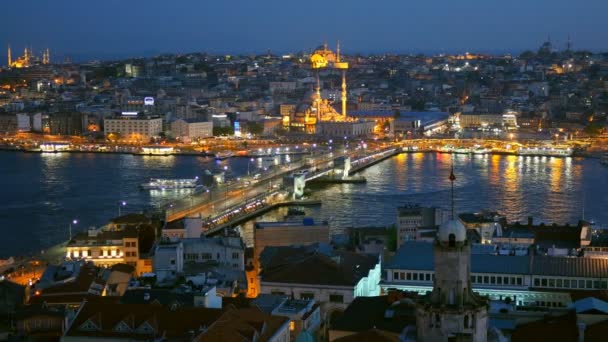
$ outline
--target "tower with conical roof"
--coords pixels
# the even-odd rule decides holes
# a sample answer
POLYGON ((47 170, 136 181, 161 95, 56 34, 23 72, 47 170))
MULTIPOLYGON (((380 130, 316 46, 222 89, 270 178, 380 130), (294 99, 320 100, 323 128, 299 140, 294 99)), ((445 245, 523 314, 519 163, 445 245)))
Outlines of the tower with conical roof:
POLYGON ((454 218, 454 183, 456 179, 452 168, 449 178, 451 182, 451 201, 452 215, 451 219, 440 227, 434 245, 434 266, 435 270, 433 288, 432 292, 422 301, 417 306, 416 324, 418 341, 446 341, 468 341, 481 342, 487 340, 487 332, 488 316, 487 309, 488 303, 487 299, 478 295, 471 290, 470 269, 471 247, 467 238, 466 229, 460 221, 454 218))

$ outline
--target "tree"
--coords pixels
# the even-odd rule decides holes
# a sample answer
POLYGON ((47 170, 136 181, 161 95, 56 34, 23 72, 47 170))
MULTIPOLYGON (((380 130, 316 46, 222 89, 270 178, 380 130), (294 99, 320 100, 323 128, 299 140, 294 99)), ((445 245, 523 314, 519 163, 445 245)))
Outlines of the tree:
POLYGON ((213 127, 213 135, 215 136, 228 135, 232 135, 234 134, 234 130, 233 127, 229 126, 227 127, 213 127))
POLYGON ((257 122, 248 122, 247 125, 247 131, 253 135, 260 135, 262 134, 264 130, 264 126, 263 123, 257 122))
POLYGON ((602 128, 598 123, 594 122, 590 122, 585 128, 584 130, 586 134, 587 134, 590 136, 596 136, 600 134, 602 130, 602 128))
POLYGON ((530 50, 526 50, 521 53, 519 57, 520 59, 524 59, 527 60, 533 58, 535 56, 534 52, 530 50))

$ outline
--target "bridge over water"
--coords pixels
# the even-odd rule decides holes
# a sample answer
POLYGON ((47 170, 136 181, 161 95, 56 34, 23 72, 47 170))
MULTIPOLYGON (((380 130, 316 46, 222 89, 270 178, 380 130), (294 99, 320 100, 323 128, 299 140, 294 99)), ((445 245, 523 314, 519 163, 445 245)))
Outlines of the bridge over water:
POLYGON ((302 160, 279 167, 275 167, 275 170, 261 179, 248 184, 243 181, 218 187, 199 194, 195 194, 165 206, 165 218, 167 222, 174 221, 192 215, 200 215, 207 218, 206 222, 223 226, 243 215, 251 215, 252 211, 256 211, 264 207, 286 201, 290 201, 302 194, 306 182, 329 174, 347 176, 401 152, 401 148, 390 148, 366 153, 355 153, 335 152, 322 155, 306 157, 302 160), (294 182, 293 186, 286 186, 284 177, 293 175, 294 182), (287 194, 296 194, 290 198, 287 194))

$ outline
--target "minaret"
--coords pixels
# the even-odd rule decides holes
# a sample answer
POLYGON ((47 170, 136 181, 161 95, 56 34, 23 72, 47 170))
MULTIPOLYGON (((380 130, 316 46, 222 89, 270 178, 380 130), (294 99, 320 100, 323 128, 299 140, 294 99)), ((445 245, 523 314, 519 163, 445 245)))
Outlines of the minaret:
POLYGON ((46 65, 46 64, 50 64, 50 52, 49 48, 46 48, 43 54, 43 58, 42 63, 46 65))
POLYGON ((340 43, 338 40, 337 44, 336 65, 336 66, 342 70, 342 82, 341 86, 342 90, 341 94, 342 110, 342 115, 346 118, 347 114, 346 110, 347 106, 347 92, 346 77, 346 73, 347 63, 341 63, 340 56, 340 43))
POLYGON ((436 341, 447 342, 456 337, 458 341, 487 342, 487 331, 488 317, 487 308, 488 304, 487 299, 478 295, 472 291, 470 278, 471 248, 464 225, 458 220, 454 218, 454 184, 455 178, 452 166, 449 178, 452 186, 451 191, 451 197, 452 219, 440 227, 433 247, 434 253, 434 279, 432 292, 422 301, 417 304, 416 322, 417 336, 417 341, 436 341))
POLYGON ((11 68, 12 64, 12 57, 11 48, 9 44, 8 49, 8 68, 11 68))
POLYGON ((321 117, 320 113, 321 109, 321 95, 320 88, 321 90, 319 71, 317 68, 316 75, 317 80, 316 89, 316 96, 315 98, 317 110, 316 117, 317 121, 319 121, 321 117))

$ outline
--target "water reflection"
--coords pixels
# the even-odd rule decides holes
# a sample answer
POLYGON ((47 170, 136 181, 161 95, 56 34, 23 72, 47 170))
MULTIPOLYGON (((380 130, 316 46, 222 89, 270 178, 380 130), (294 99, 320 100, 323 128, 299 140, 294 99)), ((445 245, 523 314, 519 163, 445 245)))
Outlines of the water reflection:
MULTIPOLYGON (((329 186, 315 191, 311 197, 323 199, 322 207, 306 210, 316 220, 330 220, 333 229, 339 230, 351 226, 383 226, 395 223, 397 206, 411 203, 448 208, 450 196, 449 172, 453 162, 456 175, 456 211, 461 212, 488 209, 501 211, 511 220, 525 221, 527 215, 535 216, 536 221, 574 223, 582 216, 583 201, 585 204, 585 217, 608 225, 608 197, 604 194, 608 186, 608 168, 599 164, 597 160, 502 156, 479 156, 413 153, 401 155, 373 166, 361 173, 367 180, 367 184, 348 184, 329 186)), ((140 211, 148 207, 161 205, 165 199, 150 192, 139 190, 139 185, 151 178, 189 178, 202 175, 205 169, 211 170, 224 165, 237 177, 253 172, 261 173, 264 165, 263 158, 234 158, 217 163, 213 158, 172 156, 168 157, 92 154, 46 154, 0 153, 0 162, 4 175, 0 180, 0 233, 4 237, 0 242, 0 256, 16 254, 23 245, 34 250, 65 240, 66 224, 75 217, 81 222, 75 230, 103 224, 117 214, 116 201, 125 200, 128 204, 124 212, 140 211)), ((285 213, 278 212, 267 215, 259 220, 282 220, 285 213)), ((250 236, 251 228, 245 228, 246 236, 250 236)), ((279 163, 284 164, 286 157, 281 157, 279 163)))

